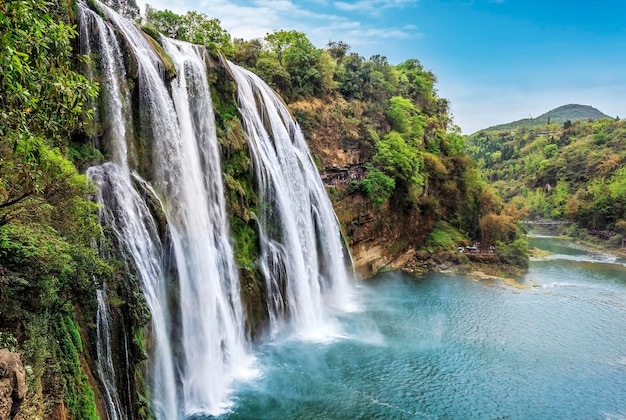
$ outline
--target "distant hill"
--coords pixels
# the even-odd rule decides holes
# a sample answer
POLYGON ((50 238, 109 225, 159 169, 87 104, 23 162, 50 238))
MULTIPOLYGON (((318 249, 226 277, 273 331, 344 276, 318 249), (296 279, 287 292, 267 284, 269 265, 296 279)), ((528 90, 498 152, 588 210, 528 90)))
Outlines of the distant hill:
POLYGON ((568 120, 572 121, 579 120, 595 120, 603 118, 612 118, 593 107, 587 105, 569 104, 558 107, 535 118, 530 118, 518 120, 510 123, 493 126, 480 131, 494 131, 513 130, 520 127, 524 127, 531 128, 547 124, 549 119, 550 123, 557 123, 561 124, 568 120))

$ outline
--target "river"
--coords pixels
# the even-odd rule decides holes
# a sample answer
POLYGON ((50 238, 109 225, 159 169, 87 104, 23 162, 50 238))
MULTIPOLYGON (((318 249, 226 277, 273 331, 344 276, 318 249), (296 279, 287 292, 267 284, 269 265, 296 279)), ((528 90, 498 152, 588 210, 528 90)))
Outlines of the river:
POLYGON ((429 274, 420 278, 400 273, 386 273, 364 282, 356 290, 354 311, 336 316, 335 331, 315 338, 279 337, 257 347, 255 353, 259 375, 254 380, 236 385, 232 410, 225 418, 232 419, 369 419, 373 418, 544 419, 626 419, 626 261, 587 250, 553 238, 533 238, 531 245, 554 252, 545 259, 531 261, 529 273, 518 282, 527 288, 514 287, 495 281, 478 281, 459 275, 429 274))

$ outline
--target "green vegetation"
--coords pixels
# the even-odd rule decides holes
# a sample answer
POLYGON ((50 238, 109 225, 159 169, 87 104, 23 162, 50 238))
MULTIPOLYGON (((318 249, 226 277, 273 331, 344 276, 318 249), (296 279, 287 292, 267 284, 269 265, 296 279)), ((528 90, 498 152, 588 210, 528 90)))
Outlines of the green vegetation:
POLYGON ((428 235, 426 242, 427 247, 430 247, 446 249, 455 249, 459 244, 464 242, 467 239, 445 221, 439 221, 428 235))
MULTIPOLYGON (((78 64, 72 46, 77 33, 69 18, 72 11, 65 2, 25 0, 0 3, 0 332, 14 336, 31 369, 28 378, 32 388, 25 410, 37 410, 35 394, 38 388, 53 401, 62 397, 72 418, 97 418, 93 393, 82 370, 79 358, 83 351, 79 333, 73 320, 74 306, 90 314, 94 311, 95 279, 105 280, 113 275, 110 263, 101 259, 92 247, 92 240, 100 235, 95 204, 87 199, 94 187, 75 165, 100 156, 82 140, 81 133, 92 112, 87 106, 98 95, 98 87, 76 71, 78 64), (57 374, 61 384, 53 383, 57 374)), ((46 406, 42 411, 47 415, 52 407, 46 406)))
POLYGON ((521 128, 513 132, 479 132, 469 138, 468 150, 478 161, 484 177, 494 184, 506 201, 511 203, 520 213, 531 219, 547 218, 572 221, 582 228, 618 233, 612 240, 621 246, 621 235, 626 235, 626 122, 604 118, 593 122, 567 121, 563 125, 556 124, 546 125, 532 129, 521 128))
POLYGON ((169 37, 208 47, 214 51, 219 51, 227 56, 231 56, 233 52, 233 47, 230 36, 221 26, 219 19, 209 18, 206 14, 193 11, 188 12, 184 15, 179 15, 169 10, 157 10, 148 5, 145 18, 145 25, 148 31, 153 30, 164 34, 169 37))
POLYGON ((570 120, 570 122, 579 120, 584 121, 596 120, 611 117, 590 106, 579 105, 575 104, 562 105, 535 118, 530 118, 518 120, 510 123, 490 127, 481 131, 497 131, 514 130, 523 127, 527 129, 535 128, 546 125, 551 123, 556 124, 563 124, 570 120))
MULTIPOLYGON (((359 190, 366 194, 377 209, 387 202, 391 196, 395 187, 395 180, 375 168, 371 168, 366 178, 359 182, 353 182, 350 187, 352 192, 359 190)), ((333 193, 338 194, 335 188, 333 193)))

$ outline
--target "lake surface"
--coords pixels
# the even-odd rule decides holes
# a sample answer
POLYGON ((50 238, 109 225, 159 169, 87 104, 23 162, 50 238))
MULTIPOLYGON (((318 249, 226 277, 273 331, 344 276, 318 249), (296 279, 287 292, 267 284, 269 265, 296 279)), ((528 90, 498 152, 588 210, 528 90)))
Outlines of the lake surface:
POLYGON ((508 286, 496 281, 479 282, 463 276, 434 274, 418 277, 397 273, 387 273, 365 282, 356 289, 355 298, 358 308, 337 318, 336 333, 317 339, 279 338, 255 348, 259 377, 236 387, 232 410, 225 419, 389 419, 437 418, 466 419, 626 419, 626 261, 586 250, 552 238, 536 238, 530 244, 556 253, 544 260, 532 261, 528 274, 518 282, 532 287, 524 289, 508 286))

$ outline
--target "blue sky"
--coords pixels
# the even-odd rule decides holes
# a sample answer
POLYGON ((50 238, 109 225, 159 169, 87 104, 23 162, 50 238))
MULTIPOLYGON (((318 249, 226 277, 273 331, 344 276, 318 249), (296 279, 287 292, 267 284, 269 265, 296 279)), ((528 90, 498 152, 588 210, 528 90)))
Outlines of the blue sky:
POLYGON ((280 29, 294 29, 305 33, 316 46, 324 47, 329 40, 347 42, 353 51, 367 58, 374 54, 385 55, 393 65, 414 57, 437 75, 439 96, 450 99, 455 122, 467 134, 489 126, 531 116, 535 117, 555 107, 570 103, 594 106, 610 116, 626 118, 626 1, 612 0, 591 2, 579 0, 338 0, 210 0, 180 1, 152 0, 147 3, 158 9, 169 9, 178 13, 195 10, 219 19, 233 37, 252 39, 280 29))

